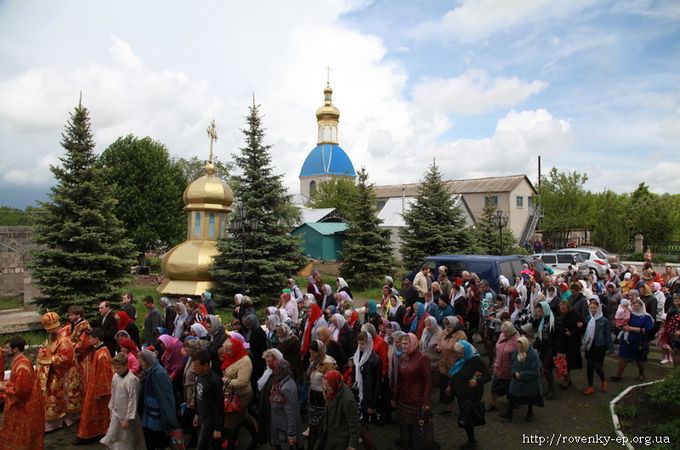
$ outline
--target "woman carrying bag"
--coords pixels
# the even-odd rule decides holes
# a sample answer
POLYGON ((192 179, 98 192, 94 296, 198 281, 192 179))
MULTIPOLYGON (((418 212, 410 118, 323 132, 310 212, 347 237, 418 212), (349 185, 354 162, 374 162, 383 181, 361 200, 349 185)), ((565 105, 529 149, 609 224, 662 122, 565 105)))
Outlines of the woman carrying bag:
POLYGON ((249 449, 257 448, 257 434, 253 420, 247 413, 247 408, 253 398, 253 393, 251 385, 251 378, 253 369, 251 361, 242 341, 234 337, 232 337, 225 341, 223 348, 224 355, 222 365, 225 399, 224 398, 225 408, 224 428, 227 439, 227 450, 236 450, 236 442, 240 426, 245 425, 251 435, 251 444, 249 449))

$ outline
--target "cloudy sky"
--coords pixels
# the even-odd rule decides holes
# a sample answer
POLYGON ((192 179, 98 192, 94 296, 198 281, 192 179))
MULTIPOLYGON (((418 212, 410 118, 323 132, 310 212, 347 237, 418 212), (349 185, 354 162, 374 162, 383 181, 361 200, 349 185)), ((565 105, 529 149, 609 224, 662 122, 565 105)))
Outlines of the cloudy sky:
POLYGON ((261 106, 274 163, 292 192, 297 193, 299 168, 316 142, 315 109, 322 104, 327 65, 331 67, 334 104, 341 110, 340 141, 357 168, 364 165, 375 183, 416 182, 434 156, 447 178, 459 178, 526 173, 535 181, 537 154, 542 156, 543 166, 588 173, 590 189, 628 191, 644 180, 657 192, 680 193, 680 3, 674 0, 574 0, 559 2, 544 0, 373 1, 367 0, 210 2, 150 1, 119 1, 115 2, 6 0, 0 2, 0 205, 25 206, 44 198, 53 180, 49 168, 61 156, 60 133, 81 92, 91 115, 98 153, 122 135, 149 136, 166 144, 173 156, 207 156, 207 126, 214 117, 218 128, 217 156, 226 161, 243 142, 240 130, 253 94, 261 106))

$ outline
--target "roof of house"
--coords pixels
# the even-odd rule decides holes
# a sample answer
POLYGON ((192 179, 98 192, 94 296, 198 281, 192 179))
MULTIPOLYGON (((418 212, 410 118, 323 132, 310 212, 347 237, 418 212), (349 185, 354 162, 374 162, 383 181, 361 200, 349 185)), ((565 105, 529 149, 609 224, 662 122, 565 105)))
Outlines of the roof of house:
MULTIPOLYGON (((382 220, 381 227, 402 227, 406 226, 402 214, 402 197, 393 197, 388 199, 383 207, 378 214, 378 218, 382 220)), ((465 199, 459 194, 454 197, 456 206, 462 209, 465 217, 465 221, 468 226, 474 225, 475 220, 465 199)), ((404 197, 403 212, 408 212, 412 204, 416 201, 416 197, 404 197)))
POLYGON ((298 230, 305 226, 307 226, 318 232, 319 234, 326 235, 331 235, 344 232, 347 228, 347 224, 339 222, 320 222, 318 223, 305 223, 296 228, 293 232, 298 230))
MULTIPOLYGON (((510 192, 525 180, 536 193, 534 186, 526 175, 511 175, 513 176, 479 178, 475 179, 451 180, 444 181, 452 194, 493 193, 510 192)), ((374 190, 377 198, 388 198, 401 197, 403 193, 407 197, 417 197, 419 183, 406 184, 379 186, 374 186, 374 190)))
POLYGON ((336 208, 303 208, 299 211, 301 212, 302 219, 301 223, 312 223, 319 222, 333 212, 336 208))

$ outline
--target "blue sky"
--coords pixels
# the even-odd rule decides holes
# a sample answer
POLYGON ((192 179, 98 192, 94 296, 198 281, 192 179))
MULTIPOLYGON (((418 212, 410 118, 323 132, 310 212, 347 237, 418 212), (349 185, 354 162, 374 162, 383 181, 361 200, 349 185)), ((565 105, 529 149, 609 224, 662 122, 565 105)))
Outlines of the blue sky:
POLYGON ((121 135, 149 136, 166 144, 174 156, 207 156, 208 141, 204 129, 215 118, 220 137, 215 150, 221 159, 229 159, 243 142, 239 130, 254 93, 264 115, 268 142, 274 145, 273 161, 292 193, 298 192, 298 172, 316 137, 314 110, 322 103, 326 66, 330 66, 335 105, 341 110, 340 141, 357 168, 365 165, 376 184, 416 182, 434 156, 446 177, 461 178, 525 173, 535 181, 537 156, 542 155, 543 166, 588 173, 593 191, 607 187, 623 193, 646 181, 657 192, 680 192, 680 16, 680 2, 644 0, 554 2, 546 0, 406 1, 369 0, 210 2, 196 4, 174 1, 96 3, 84 1, 39 2, 13 0, 0 4, 0 204, 23 207, 45 197, 53 181, 48 168, 61 156, 60 134, 81 90, 90 113, 99 153, 121 135))

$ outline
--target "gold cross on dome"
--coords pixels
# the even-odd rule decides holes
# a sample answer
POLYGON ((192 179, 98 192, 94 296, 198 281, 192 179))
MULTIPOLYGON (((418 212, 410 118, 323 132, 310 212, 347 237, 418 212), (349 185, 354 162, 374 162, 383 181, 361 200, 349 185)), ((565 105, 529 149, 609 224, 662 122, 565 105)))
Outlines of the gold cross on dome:
POLYGON ((327 73, 327 84, 329 87, 330 83, 330 76, 331 68, 327 66, 325 69, 326 69, 327 73))
POLYGON ((210 147, 209 162, 211 162, 212 164, 213 156, 213 143, 217 140, 217 136, 215 122, 213 118, 210 125, 207 129, 207 133, 210 139, 210 147))

